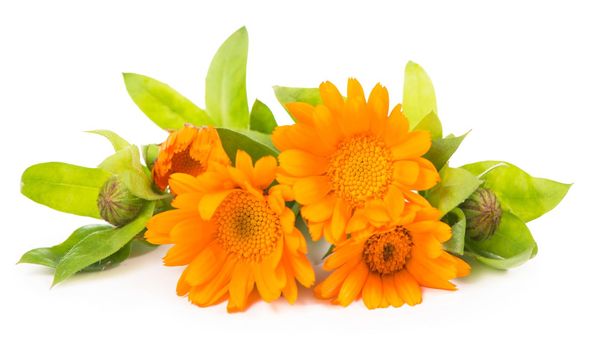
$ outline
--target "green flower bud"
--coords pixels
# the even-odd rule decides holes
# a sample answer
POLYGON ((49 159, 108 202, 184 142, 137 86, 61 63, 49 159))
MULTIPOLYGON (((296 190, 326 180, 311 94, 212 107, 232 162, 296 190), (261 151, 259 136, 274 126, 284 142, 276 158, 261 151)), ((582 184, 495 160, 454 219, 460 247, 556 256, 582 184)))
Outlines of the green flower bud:
POLYGON ((494 234, 500 223, 502 212, 500 204, 494 192, 486 188, 479 188, 460 206, 466 217, 466 232, 467 236, 475 240, 480 241, 488 239, 494 234))
POLYGON ((97 202, 101 217, 106 221, 115 226, 122 226, 130 222, 138 215, 144 204, 144 200, 133 195, 128 189, 123 182, 120 181, 117 176, 113 176, 109 180, 105 182, 100 191, 97 202))

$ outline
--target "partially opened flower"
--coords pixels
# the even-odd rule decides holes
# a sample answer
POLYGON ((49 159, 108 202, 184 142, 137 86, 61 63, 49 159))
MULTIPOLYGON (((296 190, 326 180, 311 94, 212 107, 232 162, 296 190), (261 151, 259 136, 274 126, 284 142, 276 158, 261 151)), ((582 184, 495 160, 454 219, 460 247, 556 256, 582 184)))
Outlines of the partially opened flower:
POLYGON ((406 204, 403 217, 390 226, 380 227, 369 226, 336 246, 323 265, 324 270, 334 271, 315 288, 315 294, 321 299, 330 299, 335 303, 345 306, 361 297, 368 309, 391 306, 398 307, 404 304, 414 305, 422 302, 421 287, 455 290, 455 286, 448 280, 467 275, 471 269, 467 263, 443 250, 442 244, 452 236, 449 225, 439 221, 440 212, 436 209, 415 204, 406 204))
POLYGON ((338 242, 346 238, 346 229, 352 220, 365 219, 379 227, 398 218, 404 207, 404 203, 412 191, 429 189, 439 181, 439 175, 432 163, 422 157, 431 147, 430 133, 423 131, 409 131, 409 125, 398 104, 388 116, 389 102, 387 89, 377 84, 366 101, 362 87, 356 79, 349 79, 347 99, 343 98, 335 86, 329 82, 322 83, 319 90, 324 104, 314 107, 305 103, 291 103, 286 106, 296 121, 295 125, 278 127, 273 135, 274 144, 283 152, 279 155, 280 169, 277 180, 281 183, 292 185, 295 191, 296 201, 303 205, 302 216, 307 220, 313 239, 318 240, 323 234, 329 242, 338 242))
POLYGON ((145 236, 149 242, 157 244, 174 244, 164 258, 164 263, 169 266, 188 265, 180 278, 177 289, 179 295, 188 295, 189 300, 195 304, 203 307, 213 305, 228 299, 228 311, 243 311, 249 304, 251 294, 266 301, 276 300, 282 293, 291 304, 298 298, 296 280, 308 288, 314 283, 314 272, 306 257, 306 243, 303 236, 295 227, 295 215, 284 203, 294 199, 290 187, 279 185, 268 188, 276 177, 277 161, 271 156, 262 158, 253 165, 250 155, 238 150, 235 167, 215 164, 207 171, 198 177, 182 174, 171 175, 170 186, 177 196, 171 204, 177 209, 159 214, 150 220, 145 236))
POLYGON ((205 171, 210 161, 226 165, 231 163, 223 148, 217 132, 213 127, 198 127, 188 124, 181 129, 171 132, 166 141, 160 145, 158 157, 153 167, 152 172, 155 184, 163 191, 167 188, 170 175, 177 173, 184 173, 195 176, 199 175, 205 171))

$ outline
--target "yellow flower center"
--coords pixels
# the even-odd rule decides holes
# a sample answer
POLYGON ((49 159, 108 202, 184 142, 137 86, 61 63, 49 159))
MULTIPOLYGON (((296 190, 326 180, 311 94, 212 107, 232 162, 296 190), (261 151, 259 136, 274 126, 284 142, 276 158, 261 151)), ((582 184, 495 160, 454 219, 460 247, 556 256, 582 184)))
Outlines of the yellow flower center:
POLYGON ((265 202, 246 192, 233 192, 221 203, 216 212, 214 217, 217 224, 217 240, 226 251, 244 260, 258 262, 273 252, 282 234, 279 217, 265 202))
POLYGON ((391 178, 391 169, 392 163, 389 150, 382 142, 371 136, 356 136, 340 144, 336 153, 332 156, 327 174, 331 180, 332 188, 337 195, 351 204, 355 207, 362 207, 367 198, 382 198, 386 192, 391 178))
POLYGON ((411 256, 411 251, 413 242, 408 230, 401 226, 397 226, 395 229, 386 232, 376 233, 368 238, 364 245, 363 255, 363 259, 371 272, 382 274, 391 274, 399 271, 403 269, 411 256))

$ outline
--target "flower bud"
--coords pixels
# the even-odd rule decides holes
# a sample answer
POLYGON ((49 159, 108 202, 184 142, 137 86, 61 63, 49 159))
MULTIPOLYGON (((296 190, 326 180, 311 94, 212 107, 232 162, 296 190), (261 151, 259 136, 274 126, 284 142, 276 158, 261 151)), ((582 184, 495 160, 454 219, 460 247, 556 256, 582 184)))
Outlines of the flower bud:
POLYGON ((122 226, 133 220, 139 213, 144 203, 144 200, 133 195, 129 190, 124 183, 119 180, 117 176, 113 176, 109 180, 105 182, 101 189, 97 200, 97 204, 102 218, 109 223, 116 226, 122 226))
POLYGON ((486 188, 479 188, 465 201, 460 206, 466 217, 466 232, 467 236, 475 240, 480 241, 488 239, 494 234, 500 223, 502 212, 500 204, 494 192, 486 188))

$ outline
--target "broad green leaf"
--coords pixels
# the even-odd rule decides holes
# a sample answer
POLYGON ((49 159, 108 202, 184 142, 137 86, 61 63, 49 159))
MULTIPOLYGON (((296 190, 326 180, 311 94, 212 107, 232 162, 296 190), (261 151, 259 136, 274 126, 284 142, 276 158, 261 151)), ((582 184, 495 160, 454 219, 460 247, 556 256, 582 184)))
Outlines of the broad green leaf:
POLYGON ((109 130, 93 130, 87 132, 91 133, 96 134, 106 137, 111 143, 115 151, 118 151, 122 149, 130 146, 130 144, 124 139, 114 132, 113 132, 109 130))
POLYGON ((440 172, 441 180, 438 184, 426 193, 426 198, 432 205, 440 210, 444 215, 452 210, 466 199, 477 189, 481 182, 478 178, 468 171, 460 168, 454 168, 444 167, 440 172))
POLYGON ((120 150, 104 160, 98 167, 119 177, 124 183, 131 193, 137 197, 148 200, 156 200, 164 198, 166 195, 157 193, 153 190, 151 178, 148 176, 140 162, 140 155, 137 147, 133 145, 120 150))
POLYGON ((128 93, 140 109, 156 124, 163 129, 179 129, 183 127, 185 123, 190 123, 198 126, 205 125, 214 125, 214 121, 205 112, 175 90, 169 86, 161 82, 146 76, 132 73, 123 73, 124 79, 128 93))
POLYGON ((30 199, 34 201, 60 211, 77 215, 100 218, 97 202, 97 198, 102 185, 111 177, 110 173, 100 169, 89 168, 58 162, 35 164, 24 171, 21 180, 21 193, 30 199))
POLYGON ((81 272, 93 272, 102 271, 112 267, 116 266, 127 259, 131 254, 132 241, 126 244, 116 252, 106 258, 100 260, 84 268, 81 272))
POLYGON ((456 207, 444 217, 444 221, 451 226, 452 235, 451 239, 443 244, 444 248, 448 251, 455 254, 462 255, 464 254, 465 238, 466 222, 466 218, 464 213, 461 209, 456 207))
POLYGON ((514 165, 509 163, 496 161, 486 161, 466 165, 462 167, 477 176, 482 175, 481 177, 484 181, 484 187, 491 189, 496 195, 503 209, 509 211, 524 221, 528 222, 541 216, 556 207, 565 196, 571 186, 570 184, 565 184, 546 179, 533 177, 514 165))
POLYGON ((320 92, 318 88, 298 88, 294 87, 274 86, 273 88, 277 99, 284 108, 286 108, 286 104, 294 102, 302 102, 307 103, 311 105, 316 106, 322 103, 320 92))
POLYGON ((248 130, 234 130, 223 128, 217 128, 218 133, 225 151, 232 161, 235 162, 236 154, 237 150, 245 150, 252 158, 255 161, 264 156, 272 156, 276 157, 279 153, 271 142, 270 135, 268 135, 248 130))
POLYGON ((152 169, 153 166, 158 157, 159 153, 159 145, 155 144, 151 144, 147 145, 143 145, 142 148, 142 152, 144 161, 148 169, 152 169))
POLYGON ((155 206, 155 202, 147 202, 144 208, 134 220, 123 227, 100 231, 88 236, 72 247, 60 261, 56 268, 53 285, 57 284, 81 270, 92 264, 108 257, 115 253, 128 243, 140 232, 144 229, 147 222, 151 217, 155 206))
POLYGON ((83 239, 92 234, 103 231, 108 230, 113 228, 113 226, 103 224, 99 225, 95 224, 93 225, 88 225, 81 227, 73 232, 65 241, 57 245, 50 247, 33 249, 25 253, 21 258, 18 263, 26 263, 42 265, 54 268, 56 267, 62 258, 69 250, 83 239))
POLYGON ((430 132, 432 140, 436 140, 441 139, 442 135, 442 126, 441 122, 436 113, 432 111, 425 116, 414 128, 414 130, 425 130, 430 132))
POLYGON ((417 126, 429 113, 434 112, 435 115, 438 115, 434 89, 430 78, 421 66, 411 61, 407 63, 405 71, 403 97, 403 110, 410 124, 410 129, 415 129, 417 126))
POLYGON ((249 129, 249 117, 247 96, 246 89, 246 69, 248 50, 248 34, 246 28, 242 27, 234 33, 221 45, 211 61, 206 80, 205 100, 207 112, 219 126, 242 129, 249 129))
POLYGON ((254 103, 251 110, 250 117, 250 129, 256 131, 261 132, 267 134, 271 134, 277 125, 275 118, 269 107, 257 99, 254 103))
POLYGON ((447 163, 451 157, 459 147, 461 143, 467 135, 467 133, 460 136, 456 136, 450 135, 444 138, 440 139, 436 139, 432 141, 432 145, 430 149, 423 157, 431 161, 438 170, 442 169, 447 163))
POLYGON ((483 241, 475 241, 467 238, 466 245, 467 252, 481 262, 494 268, 501 269, 509 269, 521 265, 536 255, 537 251, 537 245, 525 223, 519 218, 508 212, 504 211, 499 226, 494 234, 490 239, 483 241))

